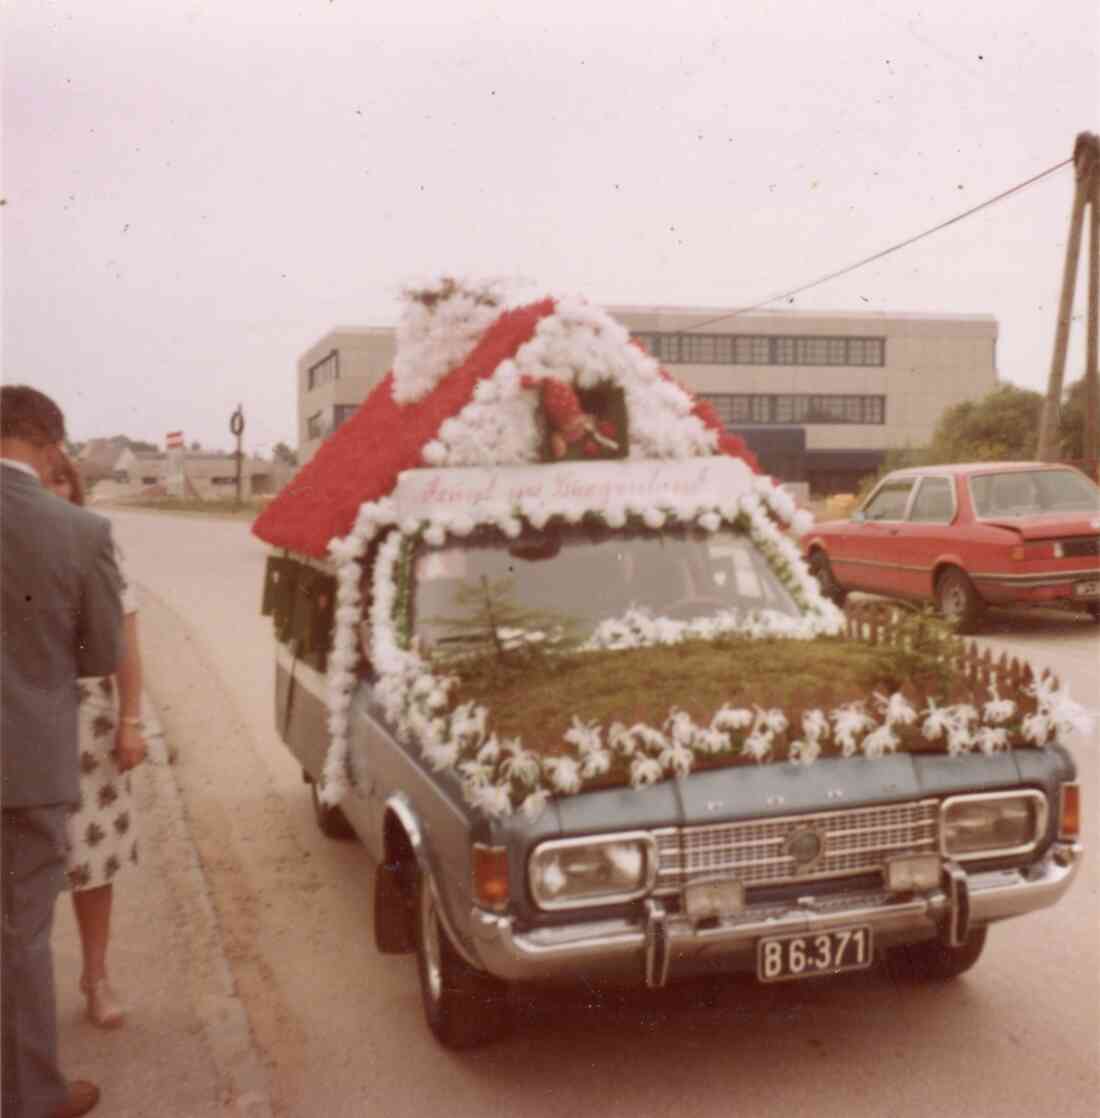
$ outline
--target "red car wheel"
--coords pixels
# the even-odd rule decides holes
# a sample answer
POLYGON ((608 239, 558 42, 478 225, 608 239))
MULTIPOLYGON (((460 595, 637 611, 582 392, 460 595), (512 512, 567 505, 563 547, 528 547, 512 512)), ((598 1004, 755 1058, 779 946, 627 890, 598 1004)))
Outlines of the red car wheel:
POLYGON ((820 549, 816 549, 811 552, 809 560, 810 571, 818 583, 823 596, 840 606, 844 604, 848 592, 837 581, 828 558, 824 551, 820 549))
POLYGON ((936 584, 936 602, 938 610, 945 620, 953 624, 960 633, 973 632, 979 623, 985 606, 965 572, 956 567, 949 567, 940 574, 936 584))

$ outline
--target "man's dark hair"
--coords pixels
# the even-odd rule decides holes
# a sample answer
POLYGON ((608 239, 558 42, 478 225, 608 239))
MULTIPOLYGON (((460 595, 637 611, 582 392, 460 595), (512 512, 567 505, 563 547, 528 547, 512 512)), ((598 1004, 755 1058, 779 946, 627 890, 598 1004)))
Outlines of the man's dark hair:
POLYGON ((0 386, 0 437, 24 440, 36 446, 59 444, 65 437, 64 416, 60 409, 49 397, 35 389, 24 385, 10 386, 0 386))

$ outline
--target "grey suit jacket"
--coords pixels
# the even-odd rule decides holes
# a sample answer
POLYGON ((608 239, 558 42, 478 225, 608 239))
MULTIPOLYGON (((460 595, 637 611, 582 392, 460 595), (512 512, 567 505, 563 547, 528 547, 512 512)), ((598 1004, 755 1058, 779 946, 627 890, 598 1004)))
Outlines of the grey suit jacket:
POLYGON ((4 809, 79 801, 76 677, 110 675, 116 670, 122 651, 120 581, 108 520, 50 494, 35 478, 5 464, 0 467, 0 549, 2 556, 0 631, 0 801, 4 809))

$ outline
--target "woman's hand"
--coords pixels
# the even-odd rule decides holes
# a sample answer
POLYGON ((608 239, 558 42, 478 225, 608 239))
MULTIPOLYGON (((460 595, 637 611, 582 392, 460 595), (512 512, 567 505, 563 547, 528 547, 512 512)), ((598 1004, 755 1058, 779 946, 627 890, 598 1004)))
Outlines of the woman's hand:
POLYGON ((133 723, 121 721, 116 732, 114 754, 119 770, 125 772, 140 764, 146 758, 147 746, 141 728, 133 723))

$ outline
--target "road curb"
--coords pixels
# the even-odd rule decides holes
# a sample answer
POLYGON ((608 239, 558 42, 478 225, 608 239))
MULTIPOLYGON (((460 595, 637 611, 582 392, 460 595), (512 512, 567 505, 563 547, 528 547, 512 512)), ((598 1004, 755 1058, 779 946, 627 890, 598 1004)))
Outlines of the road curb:
POLYGON ((143 698, 148 748, 148 773, 156 798, 167 807, 167 829, 173 842, 177 864, 172 868, 173 882, 186 904, 189 918, 203 929, 205 983, 207 990, 195 999, 194 1009, 222 1083, 222 1094, 228 1112, 255 1118, 269 1118, 273 1113, 267 1072, 262 1058, 254 1043, 247 1012, 237 992, 207 878, 190 831, 186 807, 173 768, 178 756, 168 741, 153 701, 147 694, 143 698))

